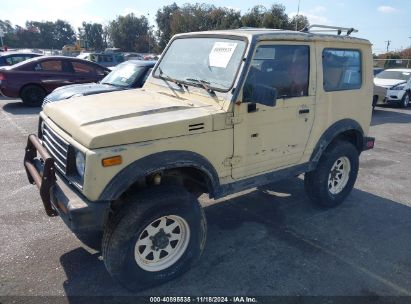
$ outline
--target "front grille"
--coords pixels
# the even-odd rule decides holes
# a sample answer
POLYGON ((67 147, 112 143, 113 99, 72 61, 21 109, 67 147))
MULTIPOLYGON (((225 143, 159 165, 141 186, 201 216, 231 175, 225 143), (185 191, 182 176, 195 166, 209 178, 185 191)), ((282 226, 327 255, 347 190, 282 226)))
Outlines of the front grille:
POLYGON ((69 157, 69 144, 49 127, 47 124, 44 124, 43 129, 43 134, 42 138, 44 146, 51 155, 55 161, 55 165, 58 170, 65 175, 67 174, 67 165, 69 157))

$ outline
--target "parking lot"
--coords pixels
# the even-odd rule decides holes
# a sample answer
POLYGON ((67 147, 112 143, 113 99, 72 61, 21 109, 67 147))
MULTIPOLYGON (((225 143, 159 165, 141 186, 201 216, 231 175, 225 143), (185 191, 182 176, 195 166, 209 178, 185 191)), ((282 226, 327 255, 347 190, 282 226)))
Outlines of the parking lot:
MULTIPOLYGON (((321 210, 312 206, 305 195, 302 180, 297 178, 270 185, 262 189, 251 189, 245 193, 217 201, 203 201, 209 226, 207 244, 202 258, 193 269, 181 277, 164 285, 140 293, 144 295, 323 295, 357 295, 362 296, 411 295, 411 106, 407 109, 391 108, 377 108, 373 115, 370 135, 376 137, 376 148, 362 153, 359 177, 352 193, 340 207, 330 210, 321 210)), ((85 246, 69 231, 59 217, 50 218, 45 215, 37 189, 28 183, 23 166, 24 149, 28 133, 37 133, 37 119, 39 108, 27 108, 18 100, 0 99, 0 153, 1 157, 0 186, 0 295, 64 295, 69 296, 86 295, 132 295, 110 278, 105 269, 99 253, 85 246)))

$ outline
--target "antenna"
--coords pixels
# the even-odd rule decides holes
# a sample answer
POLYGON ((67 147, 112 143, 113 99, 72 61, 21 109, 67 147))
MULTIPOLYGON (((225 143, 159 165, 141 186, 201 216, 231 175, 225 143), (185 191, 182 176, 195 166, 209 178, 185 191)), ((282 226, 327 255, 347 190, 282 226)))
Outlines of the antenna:
POLYGON ((298 19, 300 7, 300 0, 298 2, 298 6, 296 18, 295 23, 295 31, 297 31, 298 27, 298 19))

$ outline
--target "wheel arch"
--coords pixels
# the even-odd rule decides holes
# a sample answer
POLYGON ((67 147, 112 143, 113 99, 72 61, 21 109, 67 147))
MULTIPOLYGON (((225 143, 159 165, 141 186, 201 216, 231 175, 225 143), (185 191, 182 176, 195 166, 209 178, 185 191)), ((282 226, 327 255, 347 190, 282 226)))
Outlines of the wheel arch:
POLYGON ((31 83, 27 83, 22 86, 19 91, 19 97, 22 98, 22 93, 25 88, 29 86, 35 86, 40 88, 45 92, 43 93, 47 94, 47 90, 40 84, 39 83, 35 83, 29 82, 31 83))
POLYGON ((342 139, 351 142, 357 149, 360 154, 363 149, 364 132, 362 128, 359 123, 354 120, 350 119, 344 119, 336 122, 327 129, 322 135, 318 141, 315 147, 311 156, 310 161, 316 164, 319 160, 322 154, 327 148, 331 143, 342 139))
POLYGON ((165 181, 171 180, 191 184, 195 187, 200 187, 204 192, 208 192, 211 197, 214 197, 215 192, 219 187, 219 179, 216 171, 211 163, 204 157, 194 152, 186 151, 164 151, 147 156, 133 162, 118 173, 106 186, 100 195, 99 200, 107 200, 111 201, 118 200, 124 193, 149 186, 148 179, 156 174, 160 174, 165 181))

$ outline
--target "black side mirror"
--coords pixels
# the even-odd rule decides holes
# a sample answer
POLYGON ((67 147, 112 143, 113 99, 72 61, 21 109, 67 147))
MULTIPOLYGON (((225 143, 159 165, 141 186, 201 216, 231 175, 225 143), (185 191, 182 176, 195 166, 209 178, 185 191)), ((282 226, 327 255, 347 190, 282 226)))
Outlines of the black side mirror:
POLYGON ((276 104, 277 96, 277 92, 276 88, 260 84, 257 84, 253 90, 252 99, 254 102, 268 106, 274 107, 276 104))

